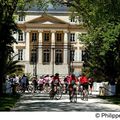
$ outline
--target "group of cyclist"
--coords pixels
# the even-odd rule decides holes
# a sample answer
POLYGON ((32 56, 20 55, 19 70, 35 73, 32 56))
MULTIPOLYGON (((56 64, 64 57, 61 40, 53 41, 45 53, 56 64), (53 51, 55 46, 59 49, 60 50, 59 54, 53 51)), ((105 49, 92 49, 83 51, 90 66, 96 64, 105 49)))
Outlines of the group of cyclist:
MULTIPOLYGON (((83 91, 84 89, 88 90, 88 86, 90 85, 90 90, 92 93, 93 79, 94 78, 89 78, 89 79, 84 75, 86 74, 83 74, 79 77, 77 78, 74 74, 68 75, 65 77, 63 81, 61 79, 59 75, 59 73, 54 74, 56 75, 48 76, 50 75, 40 76, 38 79, 37 76, 32 77, 32 79, 33 91, 31 92, 36 92, 36 91, 38 87, 38 85, 40 89, 38 89, 42 91, 43 90, 45 86, 50 87, 52 88, 50 89, 54 92, 53 93, 56 91, 57 87, 61 85, 65 87, 64 88, 65 93, 69 92, 69 98, 71 102, 71 97, 72 97, 71 95, 72 91, 78 91, 82 89, 83 91)), ((25 76, 25 73, 19 80, 19 81, 22 87, 27 87, 29 84, 27 76, 25 76)))
POLYGON ((73 74, 69 76, 66 76, 69 78, 65 80, 68 80, 68 84, 69 98, 72 103, 72 93, 73 91, 76 92, 82 91, 81 92, 85 90, 89 91, 88 90, 89 84, 91 84, 91 88, 90 89, 92 90, 93 81, 89 81, 91 80, 87 78, 83 72, 82 76, 78 77, 80 78, 75 78, 77 77, 73 74))

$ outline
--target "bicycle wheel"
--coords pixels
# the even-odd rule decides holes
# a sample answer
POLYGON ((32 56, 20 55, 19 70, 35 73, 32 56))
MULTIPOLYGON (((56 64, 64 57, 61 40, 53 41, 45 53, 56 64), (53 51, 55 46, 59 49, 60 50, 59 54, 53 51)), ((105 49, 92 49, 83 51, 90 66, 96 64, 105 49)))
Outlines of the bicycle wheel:
POLYGON ((28 85, 28 92, 31 93, 32 93, 33 90, 33 86, 32 85, 28 85))
POLYGON ((23 93, 23 89, 21 85, 18 85, 16 88, 16 92, 19 93, 23 93))
POLYGON ((77 102, 77 93, 78 92, 74 91, 73 96, 73 102, 77 102))
POLYGON ((23 88, 19 85, 17 86, 16 87, 16 91, 17 93, 21 93, 21 88, 23 88))
POLYGON ((84 89, 86 90, 83 90, 81 99, 84 100, 88 101, 88 90, 84 89))
POLYGON ((85 91, 83 90, 81 93, 81 100, 84 100, 85 95, 85 91))
POLYGON ((85 89, 85 91, 84 100, 88 101, 88 90, 85 89))
POLYGON ((50 99, 53 100, 54 98, 54 94, 52 90, 50 90, 49 95, 50 99))
POLYGON ((76 90, 73 90, 71 93, 71 98, 70 102, 77 102, 77 94, 76 90))
POLYGON ((62 91, 61 87, 58 87, 56 92, 55 95, 55 99, 59 100, 60 99, 61 99, 63 91, 62 93, 62 91))

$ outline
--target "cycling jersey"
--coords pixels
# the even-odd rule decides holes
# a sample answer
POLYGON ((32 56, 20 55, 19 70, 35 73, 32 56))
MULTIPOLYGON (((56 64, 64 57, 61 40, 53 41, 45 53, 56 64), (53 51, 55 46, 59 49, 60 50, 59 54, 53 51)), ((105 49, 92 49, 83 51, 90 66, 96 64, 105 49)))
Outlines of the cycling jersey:
POLYGON ((80 79, 80 84, 84 84, 88 83, 88 80, 86 76, 82 76, 80 79))
POLYGON ((80 79, 80 83, 83 87, 83 90, 86 89, 88 90, 88 82, 89 84, 87 77, 86 76, 82 76, 80 79))
POLYGON ((77 79, 75 78, 70 78, 69 83, 71 84, 75 84, 77 81, 77 79))
POLYGON ((60 80, 58 76, 54 76, 52 82, 54 84, 59 84, 60 82, 60 80))

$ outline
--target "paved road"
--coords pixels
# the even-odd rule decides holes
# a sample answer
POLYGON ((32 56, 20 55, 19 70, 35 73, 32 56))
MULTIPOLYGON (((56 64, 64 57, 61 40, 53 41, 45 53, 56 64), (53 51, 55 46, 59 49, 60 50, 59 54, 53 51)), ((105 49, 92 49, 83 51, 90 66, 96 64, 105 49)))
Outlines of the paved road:
POLYGON ((31 94, 25 93, 27 94, 25 94, 21 97, 20 101, 18 101, 16 105, 11 111, 42 111, 53 112, 51 111, 58 112, 74 111, 87 112, 100 112, 104 111, 109 112, 119 112, 120 110, 120 106, 112 104, 111 103, 107 101, 96 97, 96 95, 90 96, 89 100, 87 101, 82 101, 80 98, 80 96, 78 96, 78 102, 76 103, 70 103, 68 97, 70 96, 66 95, 63 95, 61 99, 62 100, 50 100, 48 94, 45 94, 41 93, 43 94, 38 93, 34 94, 34 96, 31 94))

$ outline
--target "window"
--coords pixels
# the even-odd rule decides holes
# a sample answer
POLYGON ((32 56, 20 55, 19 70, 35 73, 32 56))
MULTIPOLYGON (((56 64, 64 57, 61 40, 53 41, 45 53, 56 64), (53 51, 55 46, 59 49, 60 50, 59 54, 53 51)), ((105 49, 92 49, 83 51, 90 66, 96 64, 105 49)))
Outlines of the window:
POLYGON ((73 42, 75 41, 75 33, 71 33, 70 36, 70 41, 73 42))
POLYGON ((18 35, 18 41, 23 41, 23 32, 19 32, 18 35))
POLYGON ((63 59, 62 55, 63 57, 62 50, 56 50, 55 53, 55 63, 58 64, 62 64, 63 60, 63 59))
POLYGON ((48 64, 50 61, 50 50, 46 49, 48 50, 43 50, 43 62, 44 64, 48 64))
POLYGON ((62 33, 56 33, 56 39, 57 41, 61 41, 62 39, 62 33))
POLYGON ((37 62, 37 53, 36 49, 32 49, 31 52, 31 59, 30 60, 32 64, 33 62, 33 64, 37 62))
POLYGON ((25 20, 25 16, 21 15, 19 15, 18 21, 24 21, 25 20))
POLYGON ((70 60, 71 62, 74 61, 75 51, 76 50, 70 50, 70 60))
POLYGON ((32 33, 32 41, 37 41, 37 33, 32 33))
POLYGON ((18 49, 18 60, 23 60, 23 49, 18 49))
POLYGON ((50 39, 50 34, 51 33, 48 32, 44 33, 43 37, 44 35, 44 41, 49 41, 50 39))

